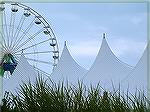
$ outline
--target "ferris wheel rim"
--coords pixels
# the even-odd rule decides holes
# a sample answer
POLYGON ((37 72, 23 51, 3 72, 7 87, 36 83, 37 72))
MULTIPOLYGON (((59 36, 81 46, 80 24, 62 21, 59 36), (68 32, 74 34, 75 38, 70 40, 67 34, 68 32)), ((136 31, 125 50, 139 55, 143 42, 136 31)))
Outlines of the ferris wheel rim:
MULTIPOLYGON (((36 11, 30 7, 18 2, 8 1, 4 1, 6 2, 0 2, 0 4, 5 4, 5 3, 13 5, 17 5, 17 6, 22 8, 25 9, 25 8, 28 9, 31 14, 35 16, 36 19, 37 17, 39 21, 40 20, 44 27, 42 27, 48 31, 50 30, 52 34, 49 33, 48 36, 49 34, 50 39, 55 39, 56 43, 56 46, 50 46, 53 47, 53 51, 54 49, 53 54, 54 56, 53 55, 54 62, 54 66, 56 66, 55 60, 57 59, 55 58, 54 58, 56 52, 58 57, 59 57, 59 51, 58 42, 56 38, 56 36, 50 24, 46 21, 44 17, 42 16, 36 11)), ((58 59, 59 61, 59 58, 58 59)))

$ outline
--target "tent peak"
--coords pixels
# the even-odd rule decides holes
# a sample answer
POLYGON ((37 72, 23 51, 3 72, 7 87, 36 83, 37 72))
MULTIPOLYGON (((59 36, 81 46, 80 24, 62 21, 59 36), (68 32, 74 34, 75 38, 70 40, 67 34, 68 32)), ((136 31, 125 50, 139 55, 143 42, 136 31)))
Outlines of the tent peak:
POLYGON ((64 44, 64 46, 67 46, 67 41, 65 41, 64 44))
POLYGON ((103 33, 103 39, 107 38, 106 37, 106 33, 103 33))

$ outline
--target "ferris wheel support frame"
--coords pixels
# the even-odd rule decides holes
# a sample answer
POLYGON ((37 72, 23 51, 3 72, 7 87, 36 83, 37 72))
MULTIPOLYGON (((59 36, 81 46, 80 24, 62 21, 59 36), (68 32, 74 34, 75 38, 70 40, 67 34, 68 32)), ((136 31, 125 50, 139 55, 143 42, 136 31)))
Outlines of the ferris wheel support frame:
MULTIPOLYGON (((27 47, 27 48, 24 49, 30 48, 40 44, 49 41, 47 40, 51 40, 52 44, 51 42, 50 45, 53 49, 53 51, 36 52, 34 53, 45 53, 49 52, 53 53, 53 57, 52 57, 54 62, 53 67, 55 67, 57 62, 58 62, 59 58, 59 53, 58 42, 57 42, 55 34, 52 28, 51 29, 51 25, 46 21, 44 17, 43 17, 37 12, 33 9, 25 5, 18 2, 12 2, 14 1, 9 2, 5 1, 5 2, 0 1, 0 10, 2 10, 3 7, 4 9, 6 8, 2 6, 6 3, 13 5, 11 6, 16 6, 24 9, 24 11, 26 10, 31 14, 35 16, 35 18, 36 18, 43 24, 43 28, 41 28, 45 30, 42 32, 50 37, 50 38, 46 40, 43 40, 43 41, 27 47)), ((1 65, 4 65, 2 64, 1 63, 3 61, 3 57, 2 59, 0 59, 0 64, 1 64, 0 67, 0 106, 2 105, 3 93, 3 80, 4 72, 5 72, 1 65)), ((20 38, 18 39, 18 37, 15 41, 14 46, 12 46, 12 39, 9 44, 8 42, 8 47, 12 47, 11 51, 12 49, 17 50, 17 52, 19 52, 19 48, 22 44, 22 46, 26 44, 27 43, 21 43, 19 46, 18 42, 20 39, 21 42, 20 38)), ((5 43, 5 40, 2 34, 0 34, 0 57, 2 57, 3 51, 7 50, 8 49, 3 46, 3 43, 5 43)), ((3 19, 1 18, 5 17, 5 13, 3 13, 3 11, 0 11, 0 18, 1 16, 0 23, 0 32, 4 32, 3 29, 4 29, 3 24, 3 19)), ((46 61, 33 60, 32 58, 32 61, 37 61, 41 63, 45 63, 45 62, 46 61)), ((9 35, 10 37, 11 33, 11 28, 9 30, 7 29, 9 35)), ((24 42, 29 42, 32 38, 30 37, 29 39, 24 42)), ((12 10, 11 8, 12 12, 17 12, 17 10, 13 9, 12 10)), ((27 35, 24 35, 25 31, 28 30, 29 29, 24 29, 26 30, 23 32, 23 36, 25 36, 27 35)), ((32 52, 30 53, 25 53, 28 54, 32 54, 32 52)), ((21 29, 18 25, 17 28, 20 28, 21 29)), ((11 22, 10 21, 10 25, 11 27, 11 22)), ((47 64, 52 64, 50 63, 46 63, 47 64)), ((33 34, 33 38, 35 37, 33 34)), ((27 15, 23 15, 26 16, 27 18, 27 15)), ((37 24, 39 23, 34 22, 37 24)), ((17 35, 16 33, 15 37, 17 35)), ((22 51, 24 50, 23 48, 22 51)), ((7 28, 7 26, 5 27, 7 28)), ((9 37, 8 38, 9 40, 9 37)))
MULTIPOLYGON (((14 53, 18 53, 20 50, 20 48, 24 46, 29 42, 34 39, 37 35, 43 31, 44 34, 49 36, 49 39, 43 41, 38 43, 37 45, 37 43, 31 46, 21 50, 22 51, 26 50, 28 48, 35 47, 35 46, 46 42, 50 40, 51 40, 50 46, 53 48, 53 51, 50 52, 53 53, 53 63, 55 63, 51 65, 53 65, 53 70, 55 66, 59 59, 59 52, 58 43, 54 32, 53 29, 52 29, 50 24, 46 21, 44 17, 43 17, 37 12, 33 9, 25 5, 18 2, 9 2, 5 1, 7 2, 0 2, 1 6, 0 9, 1 7, 2 12, 4 11, 5 7, 2 5, 6 3, 9 4, 13 5, 12 6, 12 9, 11 9, 13 13, 10 14, 14 14, 19 10, 14 8, 17 7, 19 7, 24 9, 25 12, 24 12, 23 16, 28 17, 28 16, 33 15, 35 16, 34 20, 32 20, 32 21, 25 30, 22 35, 18 38, 17 39, 16 34, 18 37, 18 33, 20 30, 18 32, 16 30, 15 35, 15 39, 12 39, 10 44, 10 42, 7 43, 8 47, 12 47, 10 48, 11 51, 15 50, 17 51, 13 53, 14 56, 14 53), (37 20, 41 23, 39 24, 43 24, 43 28, 30 37, 24 33, 27 33, 33 25, 34 21, 37 24, 35 19, 39 19, 37 20), (25 36, 29 37, 27 38, 25 42, 20 43, 25 36), (15 40, 13 44, 15 45, 12 45, 12 41, 15 40), (26 15, 29 14, 30 14, 30 15, 26 15), (16 33, 17 32, 17 34, 16 33)), ((5 48, 6 44, 5 44, 5 46, 2 46, 3 50, 7 51, 5 52, 10 51, 7 48, 7 47, 5 48)), ((17 29, 20 28, 21 30, 22 31, 21 27, 20 27, 20 23, 22 19, 22 16, 18 26, 17 25, 17 29)), ((6 31, 7 30, 9 34, 11 32, 9 31, 10 29, 11 31, 11 28, 8 29, 6 25, 6 31)), ((5 40, 2 34, 1 35, 2 37, 1 37, 4 42, 5 43, 6 43, 5 41, 5 40)), ((34 52, 37 53, 49 53, 44 51, 45 52, 34 52)), ((12 21, 11 20, 10 22, 10 26, 13 26, 15 24, 11 25, 12 21)), ((0 70, 3 71, 4 69, 4 73, 5 72, 4 68, 0 70)), ((25 53, 28 54, 35 54, 33 53, 25 53)), ((5 12, 3 15, 6 16, 5 12)), ((8 40, 10 35, 10 34, 8 36, 8 40)), ((5 16, 5 20, 6 21, 6 18, 5 16)), ((16 54, 19 55, 21 54, 16 54)), ((12 20, 12 18, 10 19, 12 20)), ((7 23, 5 22, 5 24, 7 23)))
MULTIPOLYGON (((2 103, 3 93, 3 78, 4 72, 2 68, 1 67, 0 65, 0 112, 1 110, 2 103)), ((1 10, 0 13, 0 24, 2 24, 3 24, 3 18, 2 20, 3 16, 3 12, 1 10)), ((0 45, 0 55, 3 55, 2 54, 2 49, 3 51, 2 44, 0 44, 0 45)), ((3 30, 3 29, 2 25, 0 25, 0 32, 4 31, 3 30)), ((0 42, 2 42, 2 36, 0 36, 0 42)), ((2 61, 1 59, 0 62, 2 61)), ((0 57, 1 57, 2 56, 0 56, 0 57)))

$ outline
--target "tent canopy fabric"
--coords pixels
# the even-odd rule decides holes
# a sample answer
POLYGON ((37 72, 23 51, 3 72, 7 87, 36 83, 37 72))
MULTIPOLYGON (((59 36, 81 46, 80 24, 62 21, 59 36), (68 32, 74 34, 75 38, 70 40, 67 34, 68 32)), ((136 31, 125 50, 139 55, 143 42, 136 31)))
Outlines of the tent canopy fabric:
POLYGON ((80 78, 88 71, 82 67, 76 63, 76 62, 72 57, 67 47, 66 42, 65 43, 60 59, 56 67, 52 73, 50 77, 53 81, 57 83, 62 81, 67 82, 74 84, 80 80, 80 78))
POLYGON ((148 83, 147 85, 148 81, 147 79, 148 79, 147 75, 148 77, 148 57, 149 53, 148 49, 149 50, 148 46, 147 46, 142 56, 139 61, 131 72, 125 77, 123 79, 121 83, 121 85, 124 89, 128 89, 131 93, 135 93, 137 90, 142 91, 147 94, 146 91, 147 91, 148 83))
MULTIPOLYGON (((122 87, 124 90, 129 89, 129 91, 135 93, 136 89, 141 90, 139 89, 146 91, 148 84, 147 76, 148 72, 148 62, 149 50, 147 46, 142 56, 139 61, 135 67, 133 67, 119 60, 114 54, 110 48, 106 40, 105 36, 104 35, 100 49, 96 58, 92 66, 91 67, 88 71, 82 67, 74 60, 69 51, 67 47, 66 42, 65 43, 60 59, 57 65, 54 69, 50 77, 50 79, 57 83, 64 81, 64 82, 68 82, 73 84, 77 84, 78 80, 82 80, 86 86, 91 84, 94 85, 100 83, 100 84, 102 88, 111 90, 114 88, 122 87)), ((21 83, 29 83, 29 79, 32 83, 34 83, 38 75, 38 71, 35 70, 33 66, 30 65, 24 55, 22 54, 18 62, 17 66, 12 75, 8 80, 4 78, 3 89, 5 91, 15 92, 21 83)))
POLYGON ((111 89, 114 85, 115 89, 119 85, 122 78, 123 77, 130 73, 133 68, 132 66, 128 65, 125 63, 119 60, 114 54, 111 50, 107 42, 105 37, 103 37, 102 43, 100 49, 96 58, 93 64, 90 69, 87 73, 83 78, 83 82, 84 81, 86 85, 92 84, 96 84, 100 83, 101 86, 106 89, 111 89))

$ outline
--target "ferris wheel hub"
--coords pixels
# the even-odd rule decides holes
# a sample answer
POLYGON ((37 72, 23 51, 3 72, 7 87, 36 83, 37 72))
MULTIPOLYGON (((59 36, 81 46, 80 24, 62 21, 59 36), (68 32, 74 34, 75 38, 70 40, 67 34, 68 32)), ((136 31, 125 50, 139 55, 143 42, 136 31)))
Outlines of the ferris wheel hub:
POLYGON ((0 64, 1 68, 1 70, 2 68, 4 72, 7 71, 9 71, 11 75, 12 75, 12 74, 15 69, 17 65, 17 62, 14 57, 11 53, 5 53, 2 60, 0 64))

